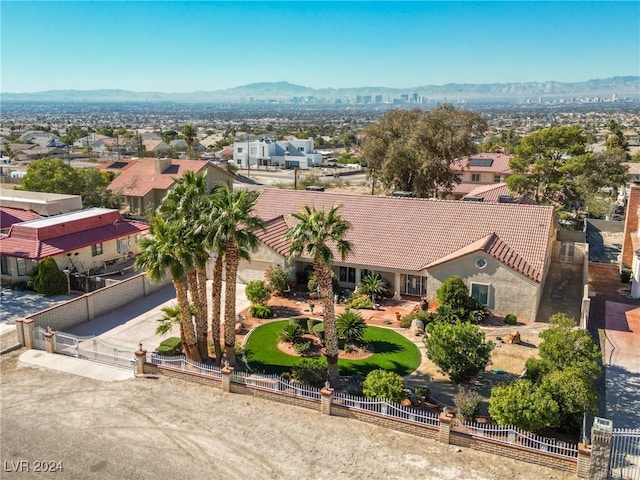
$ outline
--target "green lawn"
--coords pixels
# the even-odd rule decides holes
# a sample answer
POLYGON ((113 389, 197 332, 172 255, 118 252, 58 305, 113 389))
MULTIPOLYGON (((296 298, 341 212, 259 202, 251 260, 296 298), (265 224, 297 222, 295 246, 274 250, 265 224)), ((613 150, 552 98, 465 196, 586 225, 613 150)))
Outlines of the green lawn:
MULTIPOLYGON (((421 359, 421 355, 418 349, 411 341, 399 334, 389 329, 372 326, 368 326, 365 331, 365 340, 369 341, 375 353, 366 359, 358 360, 339 360, 339 366, 340 374, 345 376, 359 374, 364 376, 372 370, 379 369, 393 371, 402 376, 409 374, 419 366, 421 359)), ((279 374, 289 370, 301 361, 302 357, 288 355, 277 348, 278 334, 289 321, 285 320, 261 325, 251 332, 245 345, 247 358, 252 369, 256 371, 271 374, 279 374)))

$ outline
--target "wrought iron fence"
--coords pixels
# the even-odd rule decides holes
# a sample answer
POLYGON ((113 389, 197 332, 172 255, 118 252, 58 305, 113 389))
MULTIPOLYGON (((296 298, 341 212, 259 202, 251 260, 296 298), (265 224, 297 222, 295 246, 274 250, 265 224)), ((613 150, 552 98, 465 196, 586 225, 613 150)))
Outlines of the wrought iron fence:
POLYGON ((609 478, 617 479, 636 480, 640 480, 640 429, 613 429, 612 438, 612 445, 609 466, 609 478))
POLYGON ((353 396, 345 393, 335 392, 333 399, 333 404, 342 406, 351 409, 370 413, 390 418, 398 419, 416 424, 439 428, 440 422, 438 414, 425 410, 413 407, 406 407, 395 403, 380 399, 371 399, 363 397, 353 396))
POLYGON ((514 426, 502 426, 491 424, 487 424, 458 420, 454 420, 452 426, 458 427, 456 430, 496 442, 520 447, 562 457, 571 458, 577 458, 578 454, 577 444, 548 438, 535 434, 521 430, 514 426))

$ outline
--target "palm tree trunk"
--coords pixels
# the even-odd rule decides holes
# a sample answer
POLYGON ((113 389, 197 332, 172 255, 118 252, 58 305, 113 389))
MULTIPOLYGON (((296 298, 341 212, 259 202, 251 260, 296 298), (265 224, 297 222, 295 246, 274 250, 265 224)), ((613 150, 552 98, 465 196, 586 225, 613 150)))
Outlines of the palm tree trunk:
POLYGON ((180 307, 181 323, 181 331, 184 331, 185 343, 185 353, 188 359, 198 362, 202 361, 201 357, 198 350, 193 323, 191 317, 191 311, 189 307, 189 303, 187 289, 186 285, 184 281, 173 281, 174 286, 179 307, 180 307))
POLYGON ((235 367, 236 363, 235 348, 235 327, 236 311, 235 307, 236 299, 236 284, 237 270, 239 262, 239 250, 234 240, 227 242, 226 253, 226 277, 225 300, 225 322, 224 331, 225 351, 226 359, 229 363, 229 365, 235 367))
POLYGON ((328 266, 320 264, 316 264, 315 269, 323 304, 324 316, 325 338, 325 355, 327 359, 329 380, 332 387, 337 388, 340 380, 338 364, 338 345, 337 330, 333 299, 333 291, 331 277, 331 271, 328 266))
POLYGON ((186 274, 191 304, 193 305, 195 325, 194 333, 196 342, 200 357, 204 361, 208 358, 206 340, 206 327, 204 335, 202 333, 202 323, 206 324, 206 317, 202 319, 203 307, 200 303, 198 281, 195 269, 189 269, 186 274))
POLYGON ((212 340, 214 344, 216 360, 216 364, 220 365, 222 358, 221 337, 220 322, 221 306, 222 284, 223 262, 223 256, 219 254, 217 255, 214 267, 212 284, 211 313, 211 324, 212 340))
POLYGON ((206 283, 206 270, 204 266, 197 266, 196 269, 197 289, 196 320, 196 336, 198 340, 198 347, 203 361, 207 361, 209 357, 208 354, 208 346, 207 342, 208 336, 207 306, 206 283))

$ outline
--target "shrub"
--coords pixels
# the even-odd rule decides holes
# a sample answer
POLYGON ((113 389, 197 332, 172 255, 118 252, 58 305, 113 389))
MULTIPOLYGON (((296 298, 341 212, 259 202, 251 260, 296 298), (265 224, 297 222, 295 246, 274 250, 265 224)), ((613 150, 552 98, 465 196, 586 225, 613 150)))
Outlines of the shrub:
POLYGON ((163 341, 162 341, 156 350, 158 354, 166 356, 174 356, 182 354, 182 343, 180 338, 176 337, 171 337, 163 341))
POLYGON ((311 347, 311 345, 309 341, 305 339, 300 339, 295 342, 294 341, 293 347, 294 349, 299 355, 304 356, 310 351, 311 347))
POLYGON ((415 394, 417 398, 421 400, 425 400, 429 398, 431 392, 429 388, 427 387, 416 387, 415 390, 415 394))
POLYGON ((623 268, 620 273, 620 278, 622 283, 629 283, 631 279, 632 274, 632 270, 627 268, 623 268))
POLYGON ((275 266, 271 266, 264 275, 270 288, 273 291, 278 295, 282 295, 290 288, 292 281, 290 270, 279 265, 275 266))
POLYGON ((278 335, 278 339, 282 342, 289 343, 294 343, 302 336, 303 332, 300 326, 295 324, 288 324, 280 331, 278 335))
POLYGON ((402 401, 405 397, 405 387, 403 378, 395 372, 379 369, 371 372, 367 375, 362 385, 364 396, 371 398, 379 398, 398 403, 402 401))
POLYGON ((339 338, 343 339, 349 343, 354 343, 362 340, 366 328, 366 324, 362 316, 357 312, 352 311, 348 308, 336 318, 337 333, 339 338))
POLYGON ((349 377, 345 385, 348 394, 355 396, 363 396, 363 384, 365 377, 361 375, 356 374, 349 377))
POLYGON ((328 379, 326 362, 322 359, 310 359, 303 359, 301 363, 293 367, 292 366, 291 375, 292 379, 304 385, 315 386, 313 387, 322 388, 328 379))
POLYGON ((264 281, 260 280, 255 280, 247 283, 245 291, 247 299, 254 305, 265 304, 269 299, 271 295, 271 292, 267 285, 264 281))
POLYGON ((48 296, 58 295, 67 293, 68 289, 68 284, 66 275, 59 268, 53 257, 47 257, 40 262, 38 266, 29 273, 32 278, 32 288, 38 293, 48 296))
POLYGON ((467 314, 466 319, 474 324, 479 324, 488 318, 489 314, 487 307, 479 303, 475 299, 471 299, 471 305, 470 309, 467 314))
POLYGON ((235 355, 237 359, 244 359, 245 357, 246 352, 243 346, 239 343, 235 343, 234 345, 234 349, 235 355))
POLYGON ((307 317, 300 316, 298 317, 290 317, 289 320, 289 324, 291 325, 295 325, 299 326, 303 333, 312 333, 307 330, 308 326, 308 322, 309 318, 307 317))
POLYGON ((557 423, 559 415, 558 405, 546 390, 537 386, 527 379, 499 385, 492 388, 489 406, 489 412, 492 418, 500 425, 514 425, 527 431, 534 432, 542 429, 548 425, 557 423))
POLYGON ((314 326, 313 329, 312 333, 318 338, 322 341, 324 341, 324 337, 325 329, 324 322, 321 322, 314 326))
POLYGON ((467 381, 484 369, 489 362, 494 343, 485 340, 485 336, 478 327, 467 322, 458 321, 454 324, 438 322, 429 325, 429 336, 424 340, 427 348, 427 357, 437 365, 444 374, 448 374, 452 381, 456 383, 467 381))
POLYGON ((412 312, 408 314, 401 318, 400 325, 403 328, 410 328, 412 321, 417 319, 422 321, 425 326, 429 323, 434 322, 434 315, 427 311, 422 310, 418 311, 412 312))
POLYGON ((262 319, 271 318, 273 315, 272 307, 268 305, 260 304, 255 304, 251 306, 249 311, 252 316, 262 319))
POLYGON ((370 296, 373 302, 376 297, 382 296, 387 290, 387 286, 385 282, 379 274, 369 274, 363 278, 359 284, 358 283, 357 289, 360 294, 370 296))
POLYGON ((445 305, 449 305, 454 309, 465 309, 469 304, 469 292, 468 288, 461 277, 457 275, 453 275, 445 280, 436 291, 436 296, 440 306, 445 305))
POLYGON ((465 388, 461 388, 454 400, 458 414, 463 420, 474 421, 480 415, 481 396, 475 391, 465 388))
POLYGON ((517 316, 514 314, 509 313, 509 314, 506 315, 504 319, 504 323, 508 325, 516 325, 517 321, 517 316))
POLYGON ((357 295, 350 298, 347 303, 347 307, 357 309, 373 309, 374 305, 373 301, 368 297, 364 295, 357 295))
POLYGON ((306 324, 306 329, 307 333, 313 333, 313 329, 316 324, 322 323, 322 320, 317 319, 313 318, 308 318, 306 324))

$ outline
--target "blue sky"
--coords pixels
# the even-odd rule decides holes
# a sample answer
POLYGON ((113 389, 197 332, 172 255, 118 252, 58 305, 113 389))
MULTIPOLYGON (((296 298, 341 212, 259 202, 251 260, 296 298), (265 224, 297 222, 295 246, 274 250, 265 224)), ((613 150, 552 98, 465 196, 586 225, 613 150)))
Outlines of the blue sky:
POLYGON ((521 2, 517 1, 475 2, 214 2, 142 1, 50 2, 2 0, 0 4, 1 92, 30 92, 47 90, 116 88, 137 91, 185 92, 221 89, 258 82, 285 81, 314 88, 376 86, 403 88, 450 83, 492 83, 536 81, 577 81, 621 75, 640 75, 640 1, 603 2, 521 2))

